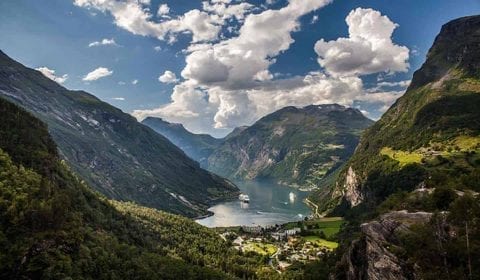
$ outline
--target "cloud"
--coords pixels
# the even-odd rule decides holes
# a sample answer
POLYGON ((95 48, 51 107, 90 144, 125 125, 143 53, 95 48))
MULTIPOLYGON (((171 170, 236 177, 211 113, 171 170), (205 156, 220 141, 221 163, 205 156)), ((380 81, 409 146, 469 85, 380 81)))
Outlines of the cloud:
POLYGON ((207 1, 203 1, 203 10, 214 14, 225 20, 229 19, 233 17, 240 21, 244 19, 246 13, 250 12, 254 7, 254 5, 245 2, 238 4, 234 4, 230 5, 230 1, 212 1, 212 3, 207 1))
POLYGON ((166 4, 161 4, 158 9, 157 14, 159 16, 164 16, 169 14, 170 10, 169 6, 166 4))
POLYGON ((377 86, 380 87, 400 87, 405 88, 409 86, 411 82, 411 80, 401 80, 403 81, 389 82, 381 82, 377 83, 377 86))
POLYGON ((88 47, 103 46, 108 45, 112 45, 117 46, 117 44, 113 38, 111 39, 107 39, 105 38, 100 41, 96 41, 89 43, 88 47))
POLYGON ((56 76, 55 74, 55 70, 50 69, 47 67, 38 67, 40 68, 36 68, 36 70, 41 72, 44 76, 60 84, 63 84, 68 78, 68 74, 65 74, 61 76, 56 76))
POLYGON ((319 20, 319 16, 317 15, 313 15, 312 19, 311 20, 310 24, 314 24, 319 20))
POLYGON ((105 77, 109 76, 113 74, 113 71, 109 70, 108 68, 102 67, 98 67, 98 68, 90 72, 86 75, 84 76, 82 80, 85 81, 94 81, 99 79, 105 77))
MULTIPOLYGON (((286 106, 304 106, 312 104, 321 104, 336 103, 349 106, 357 106, 375 115, 387 108, 402 94, 398 91, 385 90, 381 87, 371 90, 365 88, 361 76, 366 74, 379 72, 390 73, 405 71, 408 67, 408 48, 395 45, 392 41, 391 35, 396 25, 376 11, 360 9, 354 10, 347 16, 350 32, 349 38, 340 38, 331 42, 319 41, 325 43, 319 51, 315 48, 319 56, 319 68, 302 76, 274 75, 268 70, 276 61, 276 57, 288 50, 293 43, 292 33, 300 29, 300 18, 327 5, 331 1, 317 0, 290 0, 285 7, 275 10, 268 9, 258 13, 246 13, 236 36, 215 42, 192 43, 184 52, 186 65, 181 72, 182 82, 174 86, 170 103, 151 110, 135 110, 132 114, 140 119, 149 116, 160 116, 170 121, 183 123, 187 128, 195 132, 206 132, 215 134, 237 126, 250 124, 267 114, 286 106), (335 47, 341 53, 345 52, 344 45, 337 43, 345 40, 353 46, 357 44, 370 46, 365 52, 386 63, 385 67, 379 67, 375 61, 354 59, 354 64, 343 68, 338 66, 345 63, 341 57, 333 57, 335 47), (394 48, 389 50, 379 50, 378 46, 394 48), (380 26, 370 20, 376 21, 380 20, 380 26), (367 34, 367 30, 375 34, 367 34)), ((230 1, 212 1, 211 5, 230 1)))
POLYGON ((162 50, 161 46, 155 46, 154 49, 157 53, 158 52, 162 50))
POLYGON ((133 79, 135 80, 132 80, 131 84, 134 85, 138 84, 139 80, 137 79, 133 79))
POLYGON ((169 84, 170 83, 177 83, 178 81, 176 74, 168 70, 166 70, 158 79, 160 82, 169 84))
POLYGON ((188 32, 192 34, 192 42, 216 40, 221 29, 222 21, 217 17, 212 17, 207 13, 197 9, 191 10, 175 18, 157 22, 152 20, 152 15, 149 8, 144 6, 150 5, 150 1, 128 0, 124 1, 110 0, 74 0, 74 4, 80 7, 97 9, 103 12, 109 12, 113 17, 116 25, 136 35, 149 36, 153 36, 161 40, 172 42, 176 40, 175 35, 181 33, 188 32))
POLYGON ((113 99, 111 100, 121 101, 125 101, 125 98, 123 97, 114 97, 110 99, 113 99))
POLYGON ((407 72, 409 65, 409 51, 407 47, 397 45, 392 42, 392 34, 394 30, 398 25, 392 22, 387 16, 382 16, 377 10, 358 8, 350 12, 346 19, 346 22, 349 28, 349 37, 330 41, 319 40, 315 45, 315 50, 319 57, 318 62, 328 72, 333 75, 362 75, 383 72, 407 72))

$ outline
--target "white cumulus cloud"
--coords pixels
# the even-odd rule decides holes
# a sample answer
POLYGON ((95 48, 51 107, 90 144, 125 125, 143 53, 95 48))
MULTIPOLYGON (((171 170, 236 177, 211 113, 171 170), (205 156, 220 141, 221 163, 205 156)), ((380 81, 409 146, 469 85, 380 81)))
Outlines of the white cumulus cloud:
POLYGON ((173 71, 166 70, 163 74, 159 76, 158 80, 163 83, 177 83, 178 81, 178 80, 175 73, 171 72, 173 71))
POLYGON ((158 16, 162 16, 167 15, 169 14, 170 10, 169 6, 166 4, 161 4, 158 9, 157 14, 158 16))
POLYGON ((100 41, 96 41, 89 43, 88 47, 103 46, 108 45, 112 45, 116 46, 117 44, 113 38, 111 39, 110 39, 105 38, 100 41))
POLYGON ((64 83, 68 78, 68 74, 63 74, 65 75, 59 76, 55 75, 55 70, 50 69, 47 67, 38 67, 40 68, 36 68, 36 70, 41 72, 43 75, 52 80, 60 84, 64 83))
POLYGON ((197 9, 191 10, 182 15, 172 19, 168 19, 161 22, 152 21, 152 15, 149 8, 145 6, 150 5, 150 1, 128 0, 119 1, 115 0, 73 0, 76 6, 108 12, 113 16, 116 25, 136 35, 149 36, 154 36, 161 40, 166 40, 170 42, 175 41, 175 34, 187 32, 192 34, 193 42, 213 40, 217 38, 221 28, 222 21, 215 17, 211 17, 208 13, 197 9))
POLYGON ((98 68, 90 72, 84 76, 82 80, 85 81, 94 81, 99 79, 105 77, 109 76, 113 74, 113 71, 109 70, 108 68, 102 67, 98 67, 98 68))
POLYGON ((319 40, 315 45, 315 50, 319 57, 318 60, 321 66, 325 68, 328 72, 334 75, 362 75, 381 72, 406 72, 408 68, 409 51, 408 47, 396 45, 392 40, 392 34, 394 30, 398 25, 392 22, 387 16, 383 16, 380 12, 370 9, 358 8, 350 12, 346 19, 346 22, 349 28, 349 37, 330 41, 319 40))

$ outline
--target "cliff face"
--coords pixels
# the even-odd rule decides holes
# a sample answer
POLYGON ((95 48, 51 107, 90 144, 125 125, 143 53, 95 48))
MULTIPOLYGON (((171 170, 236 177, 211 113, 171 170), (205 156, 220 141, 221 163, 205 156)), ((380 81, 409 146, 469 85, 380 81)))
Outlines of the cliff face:
POLYGON ((346 278, 353 280, 365 279, 374 280, 398 280, 415 279, 415 272, 404 261, 400 259, 392 252, 392 248, 398 247, 398 236, 409 232, 412 225, 426 224, 432 216, 432 213, 421 212, 409 213, 406 211, 396 211, 382 215, 378 220, 362 224, 361 229, 362 237, 352 243, 343 257, 342 262, 346 269, 346 278))
MULTIPOLYGON (((474 174, 479 171, 479 163, 472 154, 479 152, 480 134, 480 66, 480 15, 455 20, 443 26, 427 56, 427 60, 420 69, 415 72, 410 86, 405 93, 382 117, 379 121, 365 131, 354 154, 337 178, 329 194, 318 198, 319 205, 325 212, 329 212, 337 205, 352 207, 357 206, 363 202, 373 208, 390 195, 398 191, 411 191, 421 184, 434 188, 445 177, 443 184, 455 184, 454 179, 461 175, 468 177, 468 181, 473 182, 474 174)), ((470 189, 469 183, 464 186, 470 189)))

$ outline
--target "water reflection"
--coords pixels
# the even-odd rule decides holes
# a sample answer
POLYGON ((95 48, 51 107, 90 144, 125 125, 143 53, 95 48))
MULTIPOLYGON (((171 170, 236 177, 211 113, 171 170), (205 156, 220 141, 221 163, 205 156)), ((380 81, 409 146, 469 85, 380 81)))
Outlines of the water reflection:
POLYGON ((250 199, 250 203, 243 203, 238 200, 227 202, 213 206, 209 210, 215 213, 215 215, 196 221, 201 224, 210 227, 228 226, 249 225, 265 225, 278 224, 302 219, 310 213, 310 209, 302 202, 308 193, 299 191, 295 189, 283 186, 265 182, 236 182, 242 193, 249 195, 250 199))

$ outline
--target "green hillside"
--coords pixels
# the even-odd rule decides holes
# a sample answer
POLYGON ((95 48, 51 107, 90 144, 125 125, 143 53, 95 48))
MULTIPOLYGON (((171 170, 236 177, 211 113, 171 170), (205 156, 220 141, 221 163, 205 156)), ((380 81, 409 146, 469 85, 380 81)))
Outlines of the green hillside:
POLYGON ((0 52, 0 96, 21 106, 49 125, 50 132, 59 149, 60 155, 79 176, 98 191, 113 199, 128 201, 134 201, 143 205, 192 217, 207 214, 206 209, 220 200, 236 196, 238 189, 229 182, 200 168, 198 163, 190 159, 179 149, 165 138, 138 122, 131 116, 83 91, 70 91, 47 78, 37 71, 27 68, 0 52))
POLYGON ((346 224, 339 234, 341 244, 335 255, 327 262, 333 279, 479 279, 480 269, 480 74, 480 15, 457 19, 444 25, 428 54, 426 62, 414 75, 412 82, 406 93, 372 126, 365 131, 354 154, 328 188, 312 194, 311 200, 315 200, 323 214, 342 214, 346 219, 346 224))
POLYGON ((61 162, 52 139, 48 136, 47 127, 33 116, 9 102, 0 99, 1 120, 0 125, 0 230, 0 278, 5 279, 218 279, 251 278, 264 264, 262 257, 254 255, 245 256, 233 249, 214 232, 197 224, 189 219, 132 204, 109 200, 93 192, 71 172, 65 163, 61 162))
POLYGON ((445 25, 430 51, 424 65, 414 74, 412 82, 406 93, 371 127, 366 130, 355 153, 339 176, 335 184, 329 193, 321 193, 314 196, 326 212, 339 205, 343 208, 362 204, 367 207, 374 207, 390 195, 398 191, 411 191, 420 187, 430 188, 451 187, 457 190, 480 190, 480 74, 479 70, 480 56, 478 50, 480 27, 479 17, 470 17, 457 20, 445 25))
POLYGON ((313 105, 302 108, 288 107, 282 109, 264 117, 251 126, 229 137, 208 159, 208 169, 213 172, 229 178, 242 179, 271 179, 283 184, 305 187, 315 187, 319 185, 320 181, 340 167, 352 154, 357 144, 360 133, 373 122, 365 117, 357 110, 333 104, 331 105, 313 105))

